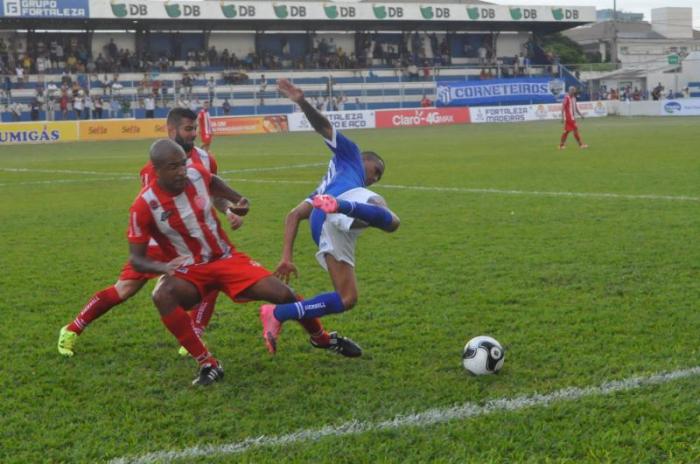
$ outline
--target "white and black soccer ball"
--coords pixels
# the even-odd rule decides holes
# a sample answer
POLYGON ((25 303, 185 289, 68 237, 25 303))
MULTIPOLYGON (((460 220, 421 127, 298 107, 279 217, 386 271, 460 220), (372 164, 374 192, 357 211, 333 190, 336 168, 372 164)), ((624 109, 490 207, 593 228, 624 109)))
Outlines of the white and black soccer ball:
POLYGON ((462 360, 464 368, 470 373, 474 375, 484 375, 496 373, 501 369, 504 363, 505 351, 499 342, 494 338, 487 336, 478 336, 471 339, 465 346, 463 351, 462 360))

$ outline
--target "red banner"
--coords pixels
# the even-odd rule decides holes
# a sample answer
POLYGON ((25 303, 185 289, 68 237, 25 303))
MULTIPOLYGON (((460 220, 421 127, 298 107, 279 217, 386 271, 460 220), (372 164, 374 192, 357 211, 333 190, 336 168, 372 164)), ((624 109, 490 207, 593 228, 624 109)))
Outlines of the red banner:
POLYGON ((470 123, 469 110, 465 107, 456 107, 454 108, 419 108, 407 110, 386 110, 376 111, 376 128, 408 127, 470 123))

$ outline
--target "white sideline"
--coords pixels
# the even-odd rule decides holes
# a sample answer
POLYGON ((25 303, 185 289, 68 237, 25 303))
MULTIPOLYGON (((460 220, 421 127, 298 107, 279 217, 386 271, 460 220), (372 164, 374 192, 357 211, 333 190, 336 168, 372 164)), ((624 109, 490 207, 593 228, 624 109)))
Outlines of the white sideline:
POLYGON ((468 403, 450 408, 432 409, 417 413, 397 416, 386 421, 376 422, 350 421, 336 426, 328 426, 317 429, 303 429, 286 435, 251 437, 239 442, 220 445, 204 445, 178 450, 154 452, 138 456, 127 456, 111 460, 109 464, 140 464, 170 462, 175 460, 235 454, 242 453, 254 447, 268 447, 295 444, 300 442, 317 440, 324 437, 339 437, 377 431, 391 430, 407 427, 423 427, 455 420, 462 420, 504 411, 519 411, 526 408, 541 406, 547 406, 551 403, 561 401, 573 401, 588 397, 603 396, 653 385, 665 384, 676 380, 700 375, 700 366, 670 372, 606 382, 600 385, 582 388, 575 387, 565 388, 546 394, 536 394, 491 400, 483 404, 468 403))

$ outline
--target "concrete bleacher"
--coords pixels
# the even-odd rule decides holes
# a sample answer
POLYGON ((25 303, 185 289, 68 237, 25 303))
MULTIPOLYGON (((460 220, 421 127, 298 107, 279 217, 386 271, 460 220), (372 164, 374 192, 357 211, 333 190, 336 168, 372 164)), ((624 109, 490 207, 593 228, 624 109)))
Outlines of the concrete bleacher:
MULTIPOLYGON (((103 117, 145 117, 145 112, 141 107, 141 99, 145 94, 142 84, 145 78, 160 81, 163 89, 157 100, 156 118, 162 116, 182 98, 203 102, 209 99, 209 78, 214 77, 215 84, 213 104, 210 111, 214 116, 223 114, 221 107, 224 99, 228 98, 232 115, 276 114, 294 112, 294 105, 277 93, 275 83, 278 78, 287 78, 302 88, 309 99, 322 99, 328 95, 329 79, 332 79, 333 96, 345 95, 345 110, 418 107, 424 95, 434 100, 436 80, 456 80, 479 79, 481 68, 460 67, 431 69, 428 78, 424 80, 422 70, 418 79, 407 79, 396 69, 325 71, 277 71, 249 72, 246 83, 236 84, 226 83, 219 72, 211 72, 194 75, 192 89, 185 98, 181 84, 183 73, 161 73, 157 74, 127 73, 118 75, 118 89, 106 90, 96 76, 79 76, 83 88, 93 97, 103 97, 104 105, 103 117), (120 111, 111 111, 109 103, 113 98, 130 100, 132 110, 130 114, 124 114, 120 111), (267 84, 264 91, 260 91, 263 75, 267 84)), ((30 120, 28 106, 36 95, 38 88, 46 88, 51 84, 61 89, 61 75, 26 76, 22 87, 12 89, 12 102, 26 106, 22 114, 22 121, 30 120)), ((12 116, 5 110, 2 114, 2 122, 12 121, 12 116)), ((0 103, 7 104, 9 100, 5 96, 0 103)), ((68 119, 74 118, 73 112, 69 111, 68 119)), ((57 111, 54 120, 61 120, 57 111)), ((53 96, 60 95, 54 91, 53 96)))

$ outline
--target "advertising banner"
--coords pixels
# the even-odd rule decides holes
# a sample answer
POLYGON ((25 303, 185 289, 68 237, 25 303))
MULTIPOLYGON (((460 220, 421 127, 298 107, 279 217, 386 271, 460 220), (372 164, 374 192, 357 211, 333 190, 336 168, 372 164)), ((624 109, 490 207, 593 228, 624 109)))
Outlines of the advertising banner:
MULTIPOLYGON (((210 1, 180 0, 90 0, 90 10, 92 18, 124 18, 222 20, 238 21, 255 20, 300 21, 423 21, 465 21, 534 22, 595 22, 595 7, 530 6, 506 6, 486 4, 428 4, 392 2, 388 3, 324 2, 288 2, 229 0, 210 1)), ((3 0, 8 1, 29 1, 34 2, 39 0, 3 0)))
POLYGON ((55 143, 59 142, 74 141, 78 140, 78 128, 77 124, 74 120, 73 122, 44 122, 22 123, 0 123, 0 145, 11 144, 55 143))
POLYGON ((679 99, 673 100, 661 101, 661 115, 668 116, 700 116, 700 99, 679 99))
POLYGON ((470 122, 469 112, 468 108, 463 107, 461 108, 420 108, 404 110, 386 110, 376 111, 376 128, 410 127, 466 123, 470 122))
POLYGON ((288 128, 287 117, 283 115, 281 116, 233 117, 215 117, 211 118, 212 131, 214 135, 226 136, 227 135, 237 135, 271 133, 287 132, 288 128))
POLYGON ((164 119, 142 119, 138 120, 89 120, 79 121, 79 136, 80 140, 92 141, 107 140, 124 140, 150 138, 154 139, 163 137, 167 137, 167 131, 164 119))
MULTIPOLYGON (((469 109, 472 123, 507 122, 518 122, 544 120, 561 120, 561 104, 539 104, 537 105, 473 107, 469 109)), ((598 100, 594 102, 578 102, 579 111, 586 117, 602 117, 608 115, 606 103, 598 100)))
MULTIPOLYGON (((375 111, 361 111, 347 111, 325 112, 324 114, 334 127, 339 130, 375 128, 375 111)), ((289 131, 314 131, 303 112, 297 112, 288 115, 289 127, 289 131)))
POLYGON ((465 106, 504 103, 516 104, 521 103, 552 103, 556 101, 555 95, 562 94, 564 86, 563 82, 557 79, 541 78, 514 78, 510 79, 493 79, 473 81, 442 81, 437 84, 437 106, 465 106))
POLYGON ((8 17, 25 18, 90 18, 90 0, 0 0, 0 16, 8 17))

